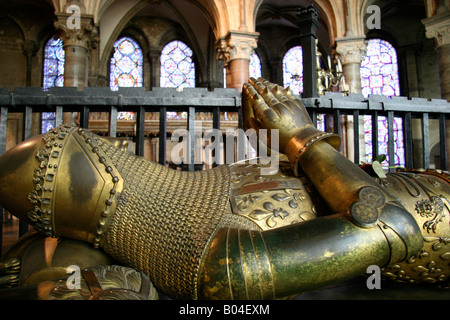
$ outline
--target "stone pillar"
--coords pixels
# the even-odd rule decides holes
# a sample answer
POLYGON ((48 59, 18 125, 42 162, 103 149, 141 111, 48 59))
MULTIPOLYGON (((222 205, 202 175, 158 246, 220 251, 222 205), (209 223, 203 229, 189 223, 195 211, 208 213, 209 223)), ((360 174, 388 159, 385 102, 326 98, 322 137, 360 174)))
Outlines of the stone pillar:
POLYGON ((307 7, 299 9, 297 13, 297 19, 296 24, 299 29, 299 34, 302 48, 303 58, 303 89, 302 98, 318 97, 317 82, 317 62, 316 57, 317 51, 316 47, 317 31, 319 24, 319 11, 312 5, 307 7))
POLYGON ((435 15, 429 18, 422 20, 422 22, 425 26, 426 30, 426 36, 429 38, 434 38, 436 43, 436 48, 438 53, 439 59, 441 90, 441 97, 450 101, 450 11, 447 7, 446 10, 441 10, 435 15))
POLYGON ((71 15, 67 14, 59 14, 57 23, 55 21, 55 26, 63 43, 63 47, 65 51, 64 87, 76 87, 81 90, 88 85, 88 55, 90 43, 93 35, 95 34, 91 16, 80 16, 80 25, 77 29, 70 25, 67 21, 71 15))
POLYGON ((157 50, 150 50, 150 51, 148 55, 150 62, 150 88, 154 87, 158 87, 160 84, 160 61, 161 51, 157 50))
POLYGON ((348 87, 348 90, 354 93, 361 93, 361 84, 360 67, 366 53, 366 47, 365 38, 345 38, 337 39, 336 42, 337 43, 336 52, 339 54, 343 69, 343 73, 345 78, 345 82, 348 87))
POLYGON ((227 71, 227 88, 235 88, 241 91, 243 83, 247 82, 249 78, 249 67, 250 57, 257 45, 257 40, 259 33, 244 32, 238 31, 230 31, 225 38, 219 39, 218 50, 218 54, 217 58, 224 61, 224 64, 227 71))
POLYGON ((37 46, 35 41, 31 40, 25 40, 23 44, 23 52, 25 55, 27 60, 26 71, 26 85, 27 87, 31 86, 32 72, 32 64, 33 56, 36 54, 37 50, 37 46))
MULTIPOLYGON (((80 16, 80 25, 74 28, 67 20, 72 16, 69 14, 64 14, 62 13, 57 15, 58 20, 54 24, 60 38, 63 42, 63 47, 65 51, 64 78, 64 87, 75 87, 79 90, 82 90, 88 86, 89 74, 89 50, 92 40, 97 41, 96 30, 93 26, 91 16, 80 16)), ((63 117, 63 123, 66 124, 75 123, 79 114, 70 112, 64 112, 63 117)))

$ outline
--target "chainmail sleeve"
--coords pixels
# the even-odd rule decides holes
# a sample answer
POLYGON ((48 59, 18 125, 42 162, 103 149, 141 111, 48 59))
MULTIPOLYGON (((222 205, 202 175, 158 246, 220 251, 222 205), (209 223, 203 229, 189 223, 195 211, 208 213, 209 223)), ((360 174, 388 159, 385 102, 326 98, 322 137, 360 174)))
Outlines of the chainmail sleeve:
POLYGON ((223 219, 229 199, 230 189, 230 169, 226 166, 221 166, 212 170, 197 172, 185 172, 173 170, 128 153, 118 152, 111 144, 99 142, 101 147, 123 177, 124 187, 118 201, 117 208, 112 218, 105 238, 104 249, 116 259, 149 275, 154 285, 162 292, 174 298, 195 299, 197 295, 196 289, 199 265, 210 240, 219 228, 230 223, 228 218, 223 219))

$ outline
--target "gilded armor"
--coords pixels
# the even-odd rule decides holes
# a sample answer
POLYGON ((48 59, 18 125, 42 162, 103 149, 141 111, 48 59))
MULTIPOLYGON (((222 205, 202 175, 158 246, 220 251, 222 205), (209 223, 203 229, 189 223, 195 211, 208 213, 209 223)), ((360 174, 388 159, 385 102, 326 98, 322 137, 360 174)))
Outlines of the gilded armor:
POLYGON ((280 130, 280 151, 287 156, 288 162, 281 161, 278 170, 261 175, 261 163, 251 160, 200 172, 184 172, 173 170, 123 151, 112 143, 84 129, 64 125, 41 137, 34 138, 13 149, 0 158, 0 203, 17 216, 30 223, 44 236, 87 242, 119 264, 144 273, 159 291, 173 298, 188 299, 277 299, 316 289, 360 275, 371 265, 383 267, 384 276, 397 281, 447 283, 450 272, 449 259, 449 176, 445 173, 410 172, 393 174, 379 181, 369 176, 337 151, 340 141, 338 136, 321 132, 312 125, 304 107, 291 93, 261 79, 250 79, 243 89, 243 110, 246 128, 280 130))

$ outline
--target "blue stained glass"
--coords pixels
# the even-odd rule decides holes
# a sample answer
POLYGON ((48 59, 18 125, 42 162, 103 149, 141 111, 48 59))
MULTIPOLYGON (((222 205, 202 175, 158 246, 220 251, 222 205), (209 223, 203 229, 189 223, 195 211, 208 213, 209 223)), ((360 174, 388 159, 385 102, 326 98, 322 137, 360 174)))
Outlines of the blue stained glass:
MULTIPOLYGON (((52 87, 64 87, 64 74, 65 52, 63 48, 63 43, 61 39, 57 39, 51 38, 46 44, 44 48, 43 73, 43 77, 42 84, 45 91, 52 87)), ((56 126, 56 118, 54 112, 42 112, 41 129, 41 133, 45 133, 47 132, 56 126)))
POLYGON ((192 58, 193 52, 185 43, 176 40, 167 44, 163 49, 161 53, 160 82, 160 87, 173 87, 180 91, 185 87, 194 88, 195 86, 195 65, 192 58))
POLYGON ((398 69, 397 60, 397 56, 395 48, 387 41, 379 39, 372 39, 368 41, 367 50, 367 54, 361 65, 360 73, 361 73, 362 94, 366 97, 371 94, 383 94, 389 96, 395 96, 400 94, 398 69))
MULTIPOLYGON (((393 123, 394 135, 394 164, 397 166, 404 166, 405 164, 404 135, 403 137, 403 123, 402 118, 395 117, 393 123)), ((387 117, 379 116, 378 119, 378 153, 386 155, 386 161, 382 164, 386 165, 389 163, 388 136, 388 124, 387 117)), ((365 146, 366 160, 367 163, 371 163, 373 158, 372 137, 372 117, 366 115, 364 118, 364 128, 366 147, 365 146)))
POLYGON ((61 39, 57 39, 51 38, 47 43, 44 49, 43 78, 43 86, 46 91, 49 87, 59 86, 63 86, 64 80, 63 76, 64 72, 65 52, 63 48, 63 44, 61 39))
MULTIPOLYGON (((368 41, 367 50, 367 55, 363 61, 360 68, 362 93, 366 98, 370 95, 384 95, 390 97, 400 95, 397 56, 395 49, 389 42, 379 39, 373 39, 368 41)), ((394 152, 395 158, 393 163, 397 166, 405 166, 405 155, 402 122, 402 118, 394 118, 394 152)), ((378 153, 386 155, 386 161, 383 165, 387 165, 389 160, 388 151, 388 123, 386 117, 378 117, 378 153)), ((366 148, 366 162, 371 163, 373 157, 372 152, 373 148, 372 133, 372 123, 371 116, 364 116, 364 124, 366 148)))
POLYGON ((128 37, 122 37, 114 43, 114 52, 111 59, 110 68, 110 86, 113 91, 117 91, 121 87, 142 87, 143 83, 143 54, 141 49, 137 42, 128 37))
POLYGON ((293 93, 296 94, 303 92, 303 65, 302 46, 296 46, 287 51, 283 58, 282 64, 283 66, 283 84, 285 88, 289 86, 293 93))
MULTIPOLYGON (((122 37, 114 43, 114 52, 111 59, 110 68, 110 87, 113 91, 117 91, 121 87, 143 87, 143 53, 138 43, 129 37, 122 37)), ((134 112, 118 112, 117 119, 120 120, 134 120, 134 112)))

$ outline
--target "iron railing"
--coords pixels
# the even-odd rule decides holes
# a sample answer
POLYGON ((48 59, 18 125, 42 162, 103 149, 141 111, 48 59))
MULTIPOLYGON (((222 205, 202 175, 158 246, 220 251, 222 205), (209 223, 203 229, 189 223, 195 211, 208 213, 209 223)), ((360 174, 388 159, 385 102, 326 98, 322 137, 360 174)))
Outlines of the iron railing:
MULTIPOLYGON (((12 90, 0 88, 0 155, 6 151, 7 125, 8 115, 15 113, 23 113, 23 140, 31 138, 33 130, 33 113, 55 112, 57 125, 62 124, 64 112, 77 112, 80 127, 89 128, 89 114, 93 112, 106 112, 108 116, 107 126, 108 130, 107 135, 113 137, 117 136, 118 130, 117 113, 123 111, 134 112, 136 116, 135 133, 135 153, 143 156, 145 133, 145 115, 149 112, 159 113, 159 124, 158 129, 159 151, 158 162, 166 165, 167 122, 166 113, 170 111, 187 112, 186 128, 190 135, 194 136, 196 113, 201 112, 212 112, 212 129, 221 129, 221 112, 238 112, 237 128, 242 128, 241 97, 236 89, 216 89, 212 91, 202 88, 185 89, 181 92, 171 88, 157 88, 147 91, 143 88, 121 88, 117 91, 112 91, 108 88, 99 88, 89 87, 80 92, 75 88, 52 88, 45 92, 42 88, 23 87, 12 90)), ((344 116, 353 116, 353 133, 354 163, 361 163, 360 142, 361 115, 370 115, 372 120, 372 141, 378 141, 378 116, 387 116, 388 130, 389 166, 394 166, 394 117, 402 118, 405 153, 405 168, 414 168, 414 148, 418 148, 413 143, 413 121, 419 120, 420 126, 422 150, 420 162, 425 169, 432 167, 430 156, 430 131, 437 130, 439 141, 440 170, 447 170, 448 156, 447 132, 450 119, 450 104, 445 100, 437 99, 431 100, 416 98, 372 96, 367 99, 358 94, 344 95, 337 93, 328 93, 320 97, 302 99, 314 123, 319 115, 325 114, 331 120, 332 126, 327 126, 326 131, 331 130, 338 134, 342 134, 340 120, 344 116), (439 128, 431 128, 430 123, 435 118, 439 128)), ((19 230, 19 236, 23 235, 29 228, 21 222, 19 230)), ((373 143, 373 156, 379 155, 378 144, 373 143)), ((194 170, 194 160, 190 160, 186 170, 194 170)), ((192 139, 189 148, 193 149, 196 140, 192 139)), ((3 235, 0 227, 0 250, 3 235)), ((3 226, 3 215, 0 214, 1 226, 3 226)), ((190 152, 191 157, 194 157, 194 152, 190 152)))

